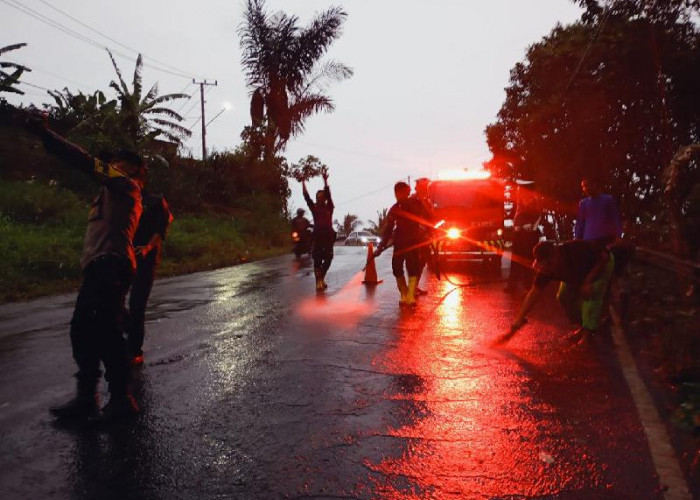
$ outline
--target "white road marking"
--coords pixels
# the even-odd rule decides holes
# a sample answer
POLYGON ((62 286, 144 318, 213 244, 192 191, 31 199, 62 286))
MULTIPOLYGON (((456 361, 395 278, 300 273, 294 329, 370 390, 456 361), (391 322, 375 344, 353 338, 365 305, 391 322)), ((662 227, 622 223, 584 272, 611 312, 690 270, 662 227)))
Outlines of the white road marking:
POLYGON ((616 313, 611 309, 613 321, 612 335, 623 372, 635 404, 646 435, 654 465, 662 488, 667 488, 664 492, 664 500, 693 500, 663 422, 645 385, 638 371, 629 346, 620 325, 620 320, 616 313))

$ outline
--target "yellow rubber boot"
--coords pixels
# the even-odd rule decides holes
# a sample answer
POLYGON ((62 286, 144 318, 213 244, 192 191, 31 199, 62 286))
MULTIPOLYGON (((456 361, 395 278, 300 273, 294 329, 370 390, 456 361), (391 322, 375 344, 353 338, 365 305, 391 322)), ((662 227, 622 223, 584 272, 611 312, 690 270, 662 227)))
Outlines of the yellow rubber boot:
POLYGON ((409 277, 406 296, 406 304, 410 306, 414 306, 416 302, 415 301, 415 295, 418 279, 418 277, 409 277))
POLYGON ((322 271, 319 269, 317 269, 315 267, 314 271, 316 283, 316 291, 323 291, 324 289, 324 284, 322 276, 322 271))
POLYGON ((406 303, 407 296, 408 290, 408 286, 404 276, 396 277, 397 287, 400 293, 400 300, 399 302, 401 306, 406 303))

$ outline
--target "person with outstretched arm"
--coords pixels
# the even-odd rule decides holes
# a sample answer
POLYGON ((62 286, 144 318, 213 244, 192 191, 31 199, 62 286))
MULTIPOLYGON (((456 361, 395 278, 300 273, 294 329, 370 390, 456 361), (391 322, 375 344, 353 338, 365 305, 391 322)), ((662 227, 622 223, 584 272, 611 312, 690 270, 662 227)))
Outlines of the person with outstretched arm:
POLYGON ((316 282, 316 291, 324 291, 327 287, 325 279, 333 258, 333 247, 335 243, 336 233, 333 228, 333 215, 334 207, 328 182, 328 175, 325 171, 322 175, 325 189, 317 191, 315 203, 310 197, 304 180, 302 180, 303 196, 313 216, 313 245, 312 256, 314 264, 314 271, 316 282))
POLYGON ((530 289, 508 334, 499 340, 506 341, 527 322, 527 315, 537 302, 542 292, 550 281, 559 281, 557 298, 571 322, 580 326, 573 335, 572 341, 581 342, 589 340, 599 327, 606 290, 614 269, 614 257, 608 249, 598 243, 579 240, 575 240, 557 244, 550 242, 539 242, 533 250, 535 261, 533 265, 537 273, 530 289))
POLYGON ((136 258, 133 246, 133 239, 142 211, 141 191, 146 177, 146 167, 141 157, 134 152, 120 151, 105 160, 94 157, 78 146, 69 142, 49 129, 45 114, 39 126, 37 117, 30 119, 30 129, 41 134, 46 150, 62 159, 71 166, 99 179, 102 185, 90 208, 80 265, 83 277, 70 325, 70 337, 73 356, 78 368, 76 396, 65 404, 49 409, 57 419, 86 420, 107 423, 136 415, 140 411, 130 392, 130 382, 123 329, 125 297, 136 269, 136 258), (110 394, 110 401, 100 410, 98 402, 98 383, 101 376, 100 361, 104 366, 110 394))

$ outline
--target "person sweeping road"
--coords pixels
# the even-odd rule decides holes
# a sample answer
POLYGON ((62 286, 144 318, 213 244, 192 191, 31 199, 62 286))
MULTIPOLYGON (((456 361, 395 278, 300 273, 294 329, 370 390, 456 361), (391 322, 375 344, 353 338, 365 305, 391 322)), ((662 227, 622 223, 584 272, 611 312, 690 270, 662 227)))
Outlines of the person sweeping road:
POLYGON ((519 312, 508 333, 496 342, 508 341, 527 321, 527 315, 537 302, 542 292, 550 281, 560 281, 557 298, 572 323, 579 325, 571 340, 575 342, 586 342, 599 328, 606 290, 614 268, 614 257, 608 249, 598 244, 581 240, 575 240, 557 244, 550 242, 539 242, 533 250, 535 261, 533 265, 537 273, 532 286, 524 300, 519 312))

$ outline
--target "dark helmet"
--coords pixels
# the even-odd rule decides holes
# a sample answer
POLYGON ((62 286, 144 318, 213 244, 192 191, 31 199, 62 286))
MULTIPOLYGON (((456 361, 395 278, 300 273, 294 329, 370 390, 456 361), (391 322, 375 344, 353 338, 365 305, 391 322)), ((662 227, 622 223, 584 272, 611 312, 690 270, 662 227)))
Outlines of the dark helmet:
POLYGON ((114 151, 102 150, 98 156, 99 159, 106 163, 119 162, 124 162, 131 167, 131 171, 126 173, 129 177, 146 179, 148 175, 148 167, 143 157, 132 151, 124 149, 114 151))

